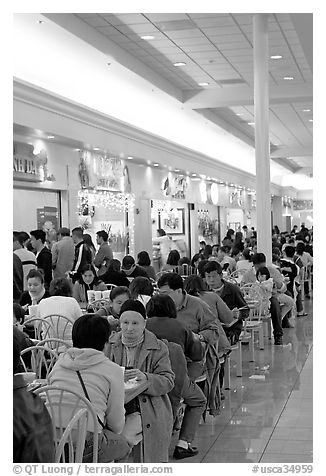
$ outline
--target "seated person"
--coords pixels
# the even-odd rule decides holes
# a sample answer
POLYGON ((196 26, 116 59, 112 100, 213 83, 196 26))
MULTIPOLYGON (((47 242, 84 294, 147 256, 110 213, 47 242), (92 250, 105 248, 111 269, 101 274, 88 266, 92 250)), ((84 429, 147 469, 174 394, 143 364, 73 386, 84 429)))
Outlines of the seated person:
POLYGON ((41 300, 49 297, 49 292, 45 289, 44 284, 44 274, 39 270, 33 269, 28 272, 27 278, 27 286, 28 290, 22 293, 20 301, 20 305, 24 308, 25 314, 28 313, 28 307, 32 305, 38 305, 41 300))
POLYGON ((174 374, 171 368, 168 349, 165 343, 157 338, 154 334, 146 329, 146 312, 144 306, 138 301, 130 299, 122 305, 120 319, 121 331, 115 334, 109 341, 108 355, 112 361, 129 368, 125 370, 125 380, 135 379, 140 382, 148 382, 148 387, 140 397, 136 397, 136 404, 139 409, 143 423, 143 450, 145 463, 159 463, 168 461, 168 451, 172 432, 173 418, 171 405, 168 394, 174 386, 174 374))
POLYGON ((100 279, 97 277, 96 272, 93 266, 88 264, 82 268, 81 273, 81 277, 78 279, 76 281, 73 288, 73 296, 76 300, 79 303, 83 306, 86 306, 88 304, 88 300, 87 291, 90 290, 99 291, 103 291, 107 290, 106 284, 102 281, 103 277, 100 279))
POLYGON ((145 270, 151 280, 156 281, 156 274, 154 269, 152 265, 151 266, 151 261, 149 255, 147 251, 142 251, 138 253, 137 258, 137 264, 143 268, 145 270))
POLYGON ((242 318, 244 318, 250 313, 245 300, 238 286, 232 283, 225 281, 222 277, 222 268, 220 264, 214 261, 211 261, 205 265, 203 271, 205 274, 205 280, 209 288, 218 294, 226 304, 233 312, 234 319, 239 319, 231 326, 225 328, 225 332, 232 345, 238 341, 242 330, 242 318))
MULTIPOLYGON (((13 305, 13 334, 18 343, 20 352, 26 348, 31 347, 35 345, 34 343, 25 332, 22 331, 23 326, 24 314, 24 310, 19 304, 14 302, 13 305)), ((25 365, 29 368, 31 364, 31 353, 23 354, 23 358, 25 365)), ((18 372, 24 372, 23 366, 20 362, 18 372)))
POLYGON ((41 398, 32 392, 27 391, 27 385, 22 375, 14 375, 19 372, 20 358, 20 345, 14 333, 13 342, 13 445, 13 463, 54 463, 54 452, 55 448, 54 444, 52 424, 50 416, 41 398))
POLYGON ((180 258, 180 254, 178 250, 171 250, 168 255, 167 260, 165 265, 163 265, 162 270, 167 272, 172 271, 178 266, 178 263, 181 257, 180 258))
MULTIPOLYGON (((50 297, 42 300, 38 306, 36 313, 36 317, 42 319, 48 316, 53 316, 57 315, 66 317, 73 322, 81 316, 82 312, 75 298, 72 297, 72 286, 70 281, 66 278, 56 278, 50 282, 50 297)), ((71 338, 72 324, 66 322, 66 320, 57 317, 59 320, 57 324, 52 320, 56 327, 54 330, 52 324, 50 329, 47 324, 42 324, 42 328, 45 336, 45 338, 59 338, 71 343, 71 338)))
POLYGON ((121 272, 120 267, 121 269, 121 264, 119 260, 117 259, 112 259, 109 265, 107 270, 101 277, 101 279, 104 283, 109 284, 113 284, 117 286, 124 286, 128 287, 129 285, 129 281, 126 276, 125 273, 121 272))
POLYGON ((110 295, 110 304, 104 304, 97 310, 96 314, 101 316, 106 317, 110 324, 111 332, 116 331, 114 332, 120 331, 120 324, 119 317, 120 319, 121 308, 124 302, 130 299, 131 295, 128 287, 122 286, 117 286, 111 290, 110 295))
POLYGON ((182 397, 186 407, 179 435, 179 439, 174 451, 174 456, 177 460, 195 456, 199 451, 191 445, 194 439, 199 423, 201 417, 205 410, 206 404, 206 398, 202 391, 196 383, 190 380, 187 370, 187 364, 182 349, 191 360, 202 359, 203 355, 203 349, 199 340, 195 338, 192 332, 176 319, 177 313, 175 305, 172 299, 166 295, 155 295, 148 303, 147 307, 148 319, 146 322, 146 328, 150 330, 159 338, 168 340, 169 353, 172 367, 176 377, 175 386, 169 393, 169 397, 172 405, 173 415, 175 417, 182 397), (172 343, 178 344, 181 354, 176 347, 171 346, 172 343), (178 387, 179 381, 181 389, 178 392, 178 387), (178 377, 181 373, 181 379, 178 377))
POLYGON ((122 263, 122 271, 128 279, 130 283, 131 282, 133 278, 137 277, 138 276, 148 277, 148 275, 146 271, 140 266, 135 264, 135 262, 134 258, 130 255, 127 255, 123 258, 122 263))
POLYGON ((133 299, 137 299, 146 307, 147 302, 148 302, 153 294, 154 289, 152 284, 149 278, 138 276, 130 283, 129 288, 131 294, 131 298, 133 299))
MULTIPOLYGON (((107 321, 99 316, 92 314, 85 314, 75 321, 72 331, 73 346, 60 356, 49 376, 49 381, 51 385, 63 386, 83 395, 83 389, 77 373, 79 371, 92 404, 101 424, 98 425, 99 439, 98 462, 103 463, 120 460, 126 457, 131 450, 133 444, 137 444, 141 439, 141 424, 139 415, 135 414, 130 415, 127 422, 125 418, 124 401, 124 382, 123 369, 106 357, 105 353, 108 347, 108 342, 110 335, 110 327, 107 321)), ((94 428, 88 426, 87 431, 84 455, 84 461, 87 462, 92 453, 94 428)))
POLYGON ((270 299, 272 296, 273 286, 274 288, 273 278, 270 277, 270 274, 268 268, 264 266, 263 266, 258 269, 256 273, 257 283, 263 291, 262 296, 263 304, 263 308, 262 310, 263 314, 266 314, 270 307, 270 299))

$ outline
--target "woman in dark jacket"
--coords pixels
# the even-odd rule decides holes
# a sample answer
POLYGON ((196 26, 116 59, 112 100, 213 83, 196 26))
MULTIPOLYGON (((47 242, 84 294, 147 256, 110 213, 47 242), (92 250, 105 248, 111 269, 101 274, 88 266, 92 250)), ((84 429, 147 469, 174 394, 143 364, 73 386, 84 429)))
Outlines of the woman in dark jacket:
POLYGON ((112 259, 109 266, 107 270, 104 274, 101 275, 101 279, 107 284, 113 284, 116 286, 122 286, 129 287, 129 281, 124 273, 120 271, 121 267, 121 265, 120 261, 116 259, 112 259))

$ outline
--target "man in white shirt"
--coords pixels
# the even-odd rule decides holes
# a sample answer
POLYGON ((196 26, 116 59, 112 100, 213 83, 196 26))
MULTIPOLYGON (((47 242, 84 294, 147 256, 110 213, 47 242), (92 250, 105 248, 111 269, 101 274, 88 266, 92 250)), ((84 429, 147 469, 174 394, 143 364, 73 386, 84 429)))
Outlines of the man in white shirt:
POLYGON ((228 266, 227 270, 230 274, 236 270, 236 261, 230 255, 229 257, 230 248, 227 246, 221 246, 218 251, 217 256, 219 262, 223 270, 224 266, 224 265, 228 264, 228 266))
POLYGON ((27 250, 24 246, 24 242, 23 235, 15 230, 13 233, 13 250, 15 254, 19 257, 22 263, 23 269, 23 291, 27 291, 27 275, 31 269, 37 269, 37 265, 36 258, 35 254, 32 252, 27 250))

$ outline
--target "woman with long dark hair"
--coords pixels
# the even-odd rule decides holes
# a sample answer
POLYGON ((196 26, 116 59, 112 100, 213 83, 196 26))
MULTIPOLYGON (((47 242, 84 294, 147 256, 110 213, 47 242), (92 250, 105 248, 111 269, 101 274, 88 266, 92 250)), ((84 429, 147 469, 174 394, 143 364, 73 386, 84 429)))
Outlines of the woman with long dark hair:
POLYGON ((74 285, 73 292, 73 296, 77 301, 78 303, 83 304, 87 304, 88 300, 87 291, 89 290, 100 291, 104 291, 108 289, 105 284, 102 280, 97 277, 95 269, 92 265, 88 264, 83 267, 81 273, 81 278, 76 281, 74 285))

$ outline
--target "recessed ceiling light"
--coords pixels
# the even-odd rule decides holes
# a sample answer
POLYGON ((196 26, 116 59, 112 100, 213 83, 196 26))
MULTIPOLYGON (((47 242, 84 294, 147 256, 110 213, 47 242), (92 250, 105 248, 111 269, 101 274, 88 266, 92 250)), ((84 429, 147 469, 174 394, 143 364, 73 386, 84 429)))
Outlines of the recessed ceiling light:
POLYGON ((199 181, 202 180, 198 177, 193 177, 195 178, 191 178, 191 180, 195 181, 199 181))
POLYGON ((140 36, 141 39, 146 40, 151 40, 155 39, 155 37, 151 35, 144 35, 140 36))
POLYGON ((54 136, 50 135, 46 137, 49 139, 54 139, 54 136))
POLYGON ((246 124, 251 125, 255 125, 255 123, 253 122, 249 122, 246 124))
POLYGON ((285 80, 292 80, 295 78, 292 76, 286 76, 282 78, 285 80))
POLYGON ((270 58, 273 59, 278 60, 276 59, 281 59, 284 57, 281 55, 271 55, 270 58))
POLYGON ((180 169, 176 169, 173 171, 177 172, 180 172, 180 169))
POLYGON ((158 163, 154 163, 153 165, 154 167, 158 167, 160 165, 158 163))
POLYGON ((197 84, 200 86, 208 86, 209 84, 209 82, 201 82, 197 84))
POLYGON ((127 159, 132 160, 133 160, 133 157, 132 156, 128 156, 127 159))
POLYGON ((311 109, 303 109, 302 112, 311 112, 311 109))
POLYGON ((78 152, 79 151, 81 150, 79 148, 75 148, 77 149, 73 149, 78 152))
POLYGON ((195 173, 190 174, 194 177, 196 177, 198 175, 195 173))
POLYGON ((236 113, 237 116, 244 116, 244 113, 236 113))
POLYGON ((176 67, 186 66, 185 65, 187 64, 184 62, 176 62, 172 64, 176 67))
POLYGON ((101 149, 97 147, 94 147, 93 149, 94 151, 98 151, 101 149))
POLYGON ((309 122, 313 122, 313 119, 309 119, 309 122))

